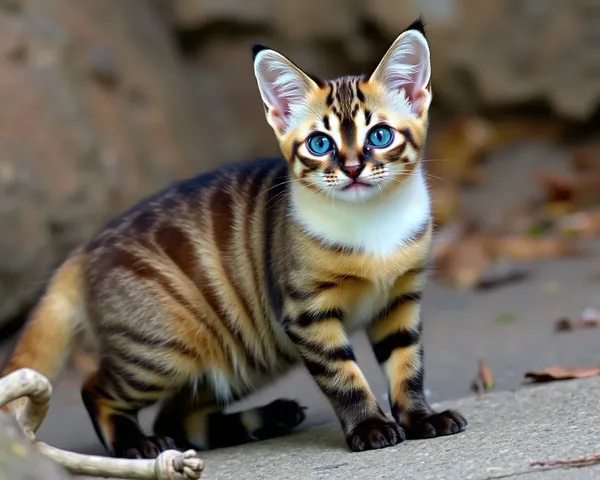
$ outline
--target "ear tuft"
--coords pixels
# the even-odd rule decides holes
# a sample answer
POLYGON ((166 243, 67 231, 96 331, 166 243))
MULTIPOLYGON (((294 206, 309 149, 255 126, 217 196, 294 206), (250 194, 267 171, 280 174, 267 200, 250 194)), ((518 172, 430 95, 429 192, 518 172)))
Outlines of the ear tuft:
POLYGON ((411 30, 415 30, 422 34, 425 38, 426 37, 425 26, 426 26, 423 15, 420 15, 414 22, 405 29, 403 33, 411 30))
POLYGON ((262 51, 264 50, 268 50, 269 48, 263 45, 259 44, 256 44, 252 45, 252 50, 253 60, 255 60, 257 55, 262 51))

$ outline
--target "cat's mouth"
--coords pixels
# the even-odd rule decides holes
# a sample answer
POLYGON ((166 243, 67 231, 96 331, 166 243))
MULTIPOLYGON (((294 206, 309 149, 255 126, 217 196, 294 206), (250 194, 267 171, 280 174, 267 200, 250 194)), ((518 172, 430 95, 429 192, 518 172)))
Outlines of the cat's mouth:
POLYGON ((367 189, 372 187, 372 185, 363 181, 356 179, 351 179, 348 184, 343 187, 342 190, 346 190, 363 189, 367 189))

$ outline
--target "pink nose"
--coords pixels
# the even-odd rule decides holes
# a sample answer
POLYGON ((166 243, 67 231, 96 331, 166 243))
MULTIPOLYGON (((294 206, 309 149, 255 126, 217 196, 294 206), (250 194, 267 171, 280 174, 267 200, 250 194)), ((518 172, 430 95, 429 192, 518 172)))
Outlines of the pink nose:
POLYGON ((342 169, 347 176, 353 179, 357 178, 363 170, 364 166, 360 164, 355 164, 357 165, 347 166, 343 166, 342 169))

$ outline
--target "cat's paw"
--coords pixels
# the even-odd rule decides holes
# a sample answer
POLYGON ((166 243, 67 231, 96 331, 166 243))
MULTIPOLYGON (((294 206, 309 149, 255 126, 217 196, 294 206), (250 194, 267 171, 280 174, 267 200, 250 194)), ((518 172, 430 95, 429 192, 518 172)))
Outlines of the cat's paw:
POLYGON ((383 448, 395 445, 404 441, 405 437, 403 429, 396 422, 381 418, 372 418, 364 421, 360 423, 345 437, 349 448, 354 452, 383 448))
POLYGON ((255 432, 255 436, 261 439, 271 438, 287 434, 294 428, 301 424, 305 420, 306 416, 305 412, 306 408, 302 406, 296 401, 285 399, 278 399, 260 408, 262 420, 262 426, 259 430, 255 432))
POLYGON ((411 420, 410 425, 405 426, 406 437, 410 439, 423 439, 456 434, 465 430, 468 423, 466 419, 458 412, 451 410, 447 410, 442 412, 432 414, 411 420))

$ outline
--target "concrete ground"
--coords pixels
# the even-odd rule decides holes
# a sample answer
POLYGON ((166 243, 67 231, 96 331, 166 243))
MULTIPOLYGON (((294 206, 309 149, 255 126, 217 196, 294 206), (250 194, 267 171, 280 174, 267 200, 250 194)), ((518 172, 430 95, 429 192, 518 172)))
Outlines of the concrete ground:
MULTIPOLYGON (((558 316, 578 314, 587 307, 600 308, 600 288, 588 279, 598 257, 594 255, 580 259, 559 259, 541 262, 533 267, 534 275, 525 282, 484 292, 465 293, 431 282, 424 298, 425 383, 431 400, 462 409, 471 422, 468 432, 456 437, 424 442, 411 442, 381 452, 351 455, 344 450, 343 439, 337 427, 303 432, 289 439, 207 454, 207 478, 341 478, 360 472, 359 478, 396 478, 401 469, 406 478, 494 478, 537 470, 526 466, 528 461, 600 450, 600 436, 597 430, 599 381, 563 383, 546 387, 522 387, 524 372, 557 364, 585 366, 600 363, 600 328, 555 335, 552 325, 558 316), (478 403, 469 388, 480 358, 485 359, 494 373, 498 394, 478 403), (504 314, 509 314, 512 322, 497 322, 504 314)), ((529 144, 498 153, 498 158, 492 158, 487 169, 488 185, 465 195, 466 204, 478 214, 492 219, 526 195, 535 195, 531 177, 536 168, 560 168, 565 152, 541 145, 529 144)), ((57 446, 88 453, 103 453, 79 398, 79 379, 76 373, 66 373, 59 383, 50 412, 39 433, 41 438, 57 446)), ((300 368, 244 401, 244 405, 266 403, 278 397, 294 398, 309 408, 303 429, 336 421, 332 410, 307 373, 300 368)), ((357 335, 354 342, 358 358, 372 387, 384 406, 385 386, 368 344, 362 335, 357 335)), ((591 475, 571 478, 600 478, 600 469, 577 470, 577 475, 591 475)), ((548 478, 565 473, 546 472, 548 478)), ((146 426, 152 411, 143 416, 146 426)), ((536 478, 534 473, 526 473, 525 478, 536 478)))
POLYGON ((598 403, 600 392, 600 378, 565 382, 511 392, 492 394, 481 401, 472 398, 440 404, 439 408, 457 408, 468 417, 470 424, 466 431, 458 435, 427 440, 407 441, 397 446, 371 452, 349 453, 338 426, 320 427, 295 435, 239 448, 224 449, 203 454, 205 468, 202 478, 209 480, 239 479, 250 480, 276 479, 281 480, 343 480, 351 478, 368 479, 410 479, 481 480, 508 478, 531 479, 600 479, 600 465, 568 469, 549 466, 531 466, 532 462, 554 460, 600 452, 600 410, 598 403))

